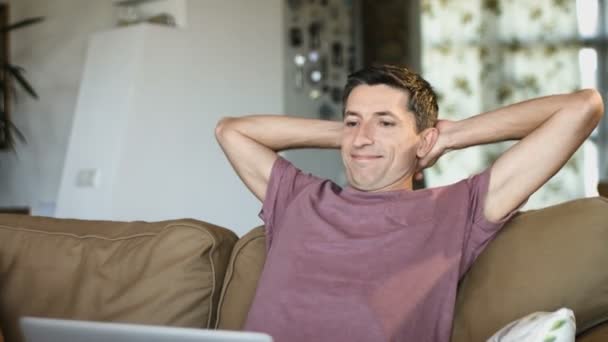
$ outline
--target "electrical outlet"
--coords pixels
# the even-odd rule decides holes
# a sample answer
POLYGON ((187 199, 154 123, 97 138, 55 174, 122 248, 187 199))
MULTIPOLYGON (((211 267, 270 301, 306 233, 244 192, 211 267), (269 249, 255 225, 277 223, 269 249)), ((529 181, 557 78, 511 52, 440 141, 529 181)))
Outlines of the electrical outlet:
POLYGON ((78 171, 76 179, 76 187, 97 187, 99 182, 99 169, 82 169, 78 171))

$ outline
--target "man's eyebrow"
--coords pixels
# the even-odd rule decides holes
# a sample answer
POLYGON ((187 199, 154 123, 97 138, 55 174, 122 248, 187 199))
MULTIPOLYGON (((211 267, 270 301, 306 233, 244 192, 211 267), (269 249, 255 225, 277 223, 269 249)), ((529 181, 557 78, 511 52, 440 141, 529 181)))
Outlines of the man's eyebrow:
MULTIPOLYGON (((375 112, 374 115, 377 116, 389 116, 395 118, 393 119, 398 119, 397 115, 389 111, 382 111, 378 112, 375 112)), ((362 117, 362 115, 357 112, 351 111, 346 111, 345 113, 345 117, 348 116, 353 116, 362 117)))
POLYGON ((388 116, 392 117, 396 119, 398 119, 398 117, 393 113, 389 111, 382 111, 380 112, 375 112, 374 115, 379 116, 388 116))

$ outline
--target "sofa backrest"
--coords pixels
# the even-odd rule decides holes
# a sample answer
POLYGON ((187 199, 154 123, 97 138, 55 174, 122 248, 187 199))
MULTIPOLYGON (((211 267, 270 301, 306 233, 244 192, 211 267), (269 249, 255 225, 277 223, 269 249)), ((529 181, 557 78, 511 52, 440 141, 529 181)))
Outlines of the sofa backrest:
POLYGON ((608 199, 598 197, 572 201, 546 208, 522 213, 510 221, 480 256, 462 280, 458 292, 452 342, 483 341, 509 322, 536 311, 553 311, 561 307, 571 308, 575 314, 579 334, 608 320, 608 199))
POLYGON ((187 327, 210 328, 215 325, 215 308, 219 299, 226 266, 237 237, 232 231, 203 222, 192 220, 180 220, 150 223, 144 222, 129 223, 57 219, 14 215, 0 215, 0 325, 7 341, 20 341, 17 319, 22 316, 29 316, 166 325, 187 327))

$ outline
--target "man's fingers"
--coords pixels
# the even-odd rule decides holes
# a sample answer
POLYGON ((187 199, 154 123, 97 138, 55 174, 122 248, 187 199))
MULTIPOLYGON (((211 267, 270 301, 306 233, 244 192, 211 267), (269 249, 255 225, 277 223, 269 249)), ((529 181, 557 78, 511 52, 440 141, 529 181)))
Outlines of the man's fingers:
POLYGON ((428 161, 426 160, 422 159, 418 161, 417 169, 420 170, 421 170, 427 167, 428 161))

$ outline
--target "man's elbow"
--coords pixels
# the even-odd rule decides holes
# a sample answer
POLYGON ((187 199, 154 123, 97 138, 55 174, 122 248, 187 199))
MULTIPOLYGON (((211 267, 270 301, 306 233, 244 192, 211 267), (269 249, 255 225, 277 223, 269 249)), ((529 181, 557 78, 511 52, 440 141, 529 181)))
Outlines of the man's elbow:
POLYGON ((217 122, 215 130, 215 135, 218 140, 222 137, 229 131, 233 128, 235 119, 237 118, 231 117, 223 117, 217 122))
POLYGON ((593 122, 594 126, 598 124, 604 114, 604 105, 602 97, 599 91, 595 89, 585 89, 580 91, 581 96, 583 100, 583 108, 585 109, 585 113, 588 114, 590 120, 593 122))

